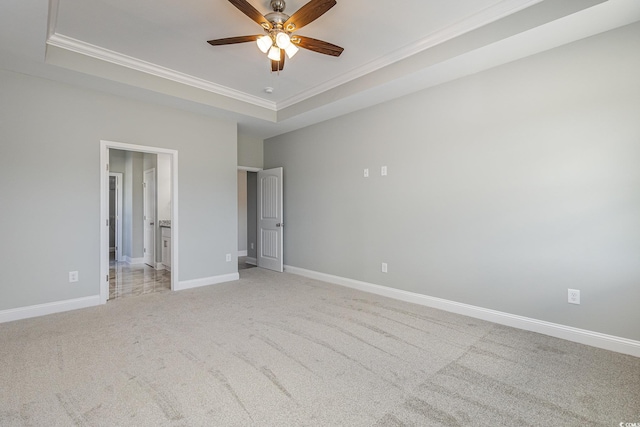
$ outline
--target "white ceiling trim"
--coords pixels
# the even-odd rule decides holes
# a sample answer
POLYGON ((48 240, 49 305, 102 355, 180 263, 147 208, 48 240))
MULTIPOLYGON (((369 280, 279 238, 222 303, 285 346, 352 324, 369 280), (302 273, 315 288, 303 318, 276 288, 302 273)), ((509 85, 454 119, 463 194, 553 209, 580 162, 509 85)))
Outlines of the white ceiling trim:
POLYGON ((382 57, 322 84, 277 103, 277 110, 286 108, 373 72, 425 50, 496 21, 517 12, 532 6, 544 0, 505 0, 469 17, 453 25, 449 26, 390 54, 382 57))
POLYGON ((153 75, 186 85, 228 97, 274 111, 276 111, 276 103, 257 97, 202 79, 145 61, 97 46, 58 33, 54 33, 47 39, 47 44, 56 47, 71 51, 118 65, 153 75))
POLYGON ((156 76, 227 97, 273 111, 279 111, 361 77, 468 32, 486 25, 538 3, 544 0, 504 0, 455 24, 443 29, 380 58, 294 96, 277 103, 220 85, 212 82, 98 46, 54 32, 59 0, 50 0, 49 21, 49 35, 47 44, 156 76))
POLYGON ((50 0, 49 5, 48 13, 47 32, 47 39, 51 37, 55 33, 55 29, 58 17, 59 4, 59 0, 50 0))

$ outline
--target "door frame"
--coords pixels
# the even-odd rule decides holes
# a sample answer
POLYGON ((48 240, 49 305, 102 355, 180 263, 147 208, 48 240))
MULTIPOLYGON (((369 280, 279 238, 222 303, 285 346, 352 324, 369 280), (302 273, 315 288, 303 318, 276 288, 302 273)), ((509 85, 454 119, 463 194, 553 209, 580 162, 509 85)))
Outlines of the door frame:
MULTIPOLYGON (((242 166, 238 166, 237 171, 252 172, 256 173, 263 170, 263 168, 253 167, 242 166)), ((255 258, 248 258, 248 255, 246 263, 249 264, 253 265, 258 266, 257 258, 257 254, 255 258)), ((256 253, 257 251, 257 231, 256 234, 256 242, 255 240, 256 248, 256 253)), ((247 236, 248 234, 248 222, 247 220, 247 236)), ((258 224, 256 219, 256 230, 258 225, 258 224)), ((249 246, 246 251, 249 252, 249 246)), ((257 199, 257 195, 256 194, 256 199, 257 199)), ((257 200, 256 201, 257 204, 257 200)))
POLYGON ((156 168, 151 168, 143 171, 143 237, 144 257, 145 263, 155 269, 157 268, 156 245, 156 230, 160 230, 157 226, 157 195, 156 168), (147 179, 147 174, 150 173, 153 177, 153 190, 151 196, 154 201, 151 210, 147 204, 149 193, 149 187, 147 179), (150 236, 147 236, 147 217, 150 210, 153 217, 153 223, 151 224, 151 232, 150 236), (146 247, 147 238, 150 238, 150 248, 146 247), (148 259, 150 255, 150 264, 146 262, 148 259))
MULTIPOLYGON (((284 230, 284 214, 283 210, 284 206, 283 200, 284 192, 284 188, 283 177, 284 179, 283 167, 278 167, 263 170, 258 172, 257 195, 258 199, 257 208, 258 217, 257 232, 257 263, 259 267, 279 272, 284 272, 284 230), (277 211, 276 217, 264 218, 263 210, 265 197, 262 179, 265 175, 268 177, 277 177, 276 198, 275 203, 277 211), (276 233, 276 237, 277 253, 275 258, 269 259, 263 255, 264 246, 263 235, 263 230, 265 230, 276 233)), ((265 199, 269 201, 274 199, 265 199)))
POLYGON ((123 189, 122 191, 123 174, 118 172, 109 172, 109 178, 113 176, 116 178, 116 207, 115 211, 116 219, 115 229, 116 235, 116 252, 115 257, 117 262, 122 261, 122 219, 123 189))
POLYGON ((172 242, 171 265, 171 289, 175 291, 179 274, 179 266, 178 261, 179 255, 178 180, 178 151, 169 149, 103 140, 100 140, 100 220, 99 225, 100 247, 100 276, 98 281, 100 290, 100 304, 106 304, 109 294, 109 233, 108 226, 109 210, 108 197, 109 163, 109 150, 114 149, 155 154, 170 154, 171 172, 171 234, 172 242))

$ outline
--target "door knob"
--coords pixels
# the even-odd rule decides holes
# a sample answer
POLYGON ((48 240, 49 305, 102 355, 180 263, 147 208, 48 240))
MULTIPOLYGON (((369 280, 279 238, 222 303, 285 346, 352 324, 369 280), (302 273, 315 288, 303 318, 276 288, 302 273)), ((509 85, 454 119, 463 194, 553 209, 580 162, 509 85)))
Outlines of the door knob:
POLYGON ((284 225, 284 223, 278 223, 277 222, 276 227, 283 227, 284 225))

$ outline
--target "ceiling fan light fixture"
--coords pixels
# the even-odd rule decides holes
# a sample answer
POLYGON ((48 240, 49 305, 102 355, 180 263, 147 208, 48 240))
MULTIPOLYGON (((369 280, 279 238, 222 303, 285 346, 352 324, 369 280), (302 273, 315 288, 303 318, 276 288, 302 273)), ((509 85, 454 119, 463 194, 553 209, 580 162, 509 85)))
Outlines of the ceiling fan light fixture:
POLYGON ((268 58, 274 61, 280 61, 280 48, 274 45, 269 49, 268 58))
POLYGON ((273 44, 273 42, 270 36, 269 35, 265 35, 257 39, 256 43, 259 48, 263 53, 267 53, 273 44))
MULTIPOLYGON (((299 48, 304 48, 318 53, 338 57, 344 49, 340 47, 324 41, 297 35, 293 33, 319 18, 337 4, 337 0, 309 0, 291 16, 285 13, 286 0, 269 0, 273 12, 264 15, 251 5, 249 0, 227 0, 241 12, 253 21, 260 25, 265 32, 260 35, 251 35, 221 38, 207 41, 212 46, 230 45, 238 43, 255 42, 259 48, 271 61, 271 72, 278 72, 283 70, 286 57, 291 58, 298 53, 299 48)), ((263 0, 264 4, 267 0, 263 0)))
POLYGON ((292 43, 290 43, 285 49, 285 51, 289 59, 290 59, 298 52, 299 48, 292 43))
POLYGON ((279 32, 276 36, 276 42, 277 46, 281 49, 285 49, 286 50, 291 44, 290 36, 287 33, 283 32, 279 32))

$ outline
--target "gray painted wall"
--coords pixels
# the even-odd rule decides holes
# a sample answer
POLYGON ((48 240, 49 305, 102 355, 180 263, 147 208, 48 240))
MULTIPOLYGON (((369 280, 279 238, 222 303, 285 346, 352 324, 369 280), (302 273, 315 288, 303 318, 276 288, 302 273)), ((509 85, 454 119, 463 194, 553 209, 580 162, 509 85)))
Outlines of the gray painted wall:
MULTIPOLYGON (((110 150, 109 156, 110 172, 118 173, 122 173, 122 180, 120 183, 120 190, 122 193, 122 211, 124 217, 124 206, 125 202, 124 193, 124 176, 125 170, 126 152, 119 150, 110 150)), ((120 248, 123 256, 125 255, 124 248, 125 244, 124 229, 124 224, 120 224, 122 225, 122 248, 120 248)), ((121 223, 125 218, 120 218, 121 223)))
POLYGON ((156 158, 156 181, 157 193, 156 216, 156 262, 162 262, 162 229, 159 225, 160 220, 171 220, 171 165, 170 167, 171 156, 166 154, 153 154, 156 158))
POLYGON ((143 173, 146 168, 144 163, 151 164, 150 158, 145 158, 152 155, 135 152, 111 149, 109 154, 110 166, 110 171, 123 173, 123 178, 122 189, 123 193, 122 244, 123 245, 122 252, 123 256, 131 258, 141 258, 144 256, 143 249, 144 244, 143 237, 143 203, 142 199, 143 195, 142 187, 143 179, 143 173))
POLYGON ((2 205, 0 232, 6 244, 0 248, 0 310, 9 309, 99 294, 100 139, 173 149, 179 151, 180 281, 234 273, 238 270, 235 260, 226 263, 224 254, 237 252, 236 182, 237 165, 236 124, 174 109, 131 100, 43 79, 0 70, 0 194, 2 205), (79 283, 68 283, 68 271, 79 270, 79 283))
MULTIPOLYGON (((154 169, 155 173, 156 192, 155 215, 156 220, 154 228, 155 232, 155 242, 154 257, 157 263, 162 261, 162 250, 161 229, 159 226, 160 213, 159 215, 160 197, 160 193, 166 189, 161 188, 160 174, 159 169, 158 155, 150 153, 143 153, 143 174, 142 178, 144 183, 144 172, 150 169, 154 169)), ((142 246, 144 249, 144 203, 142 204, 143 212, 141 217, 142 233, 140 236, 142 240, 142 246)), ((144 202, 144 190, 141 196, 144 202)), ((142 256, 144 258, 144 250, 142 256)))
MULTIPOLYGON (((127 152, 126 163, 126 168, 127 172, 124 177, 125 187, 124 196, 125 198, 123 216, 125 217, 124 224, 127 232, 123 232, 123 237, 126 237, 129 246, 128 251, 124 254, 132 258, 144 258, 144 242, 143 235, 144 231, 143 210, 143 190, 142 186, 144 171, 144 154, 139 152, 127 152)), ((128 245, 123 244, 126 250, 128 245)))
POLYGON ((131 188, 127 188, 127 181, 129 173, 127 172, 128 152, 120 150, 110 150, 109 155, 109 164, 110 172, 122 173, 121 192, 122 190, 122 218, 120 219, 122 223, 122 254, 123 256, 131 257, 131 214, 132 210, 131 201, 131 188))
POLYGON ((640 24, 635 24, 459 80, 265 141, 265 168, 284 166, 285 264, 561 324, 633 339, 640 340, 640 166, 640 24), (582 305, 567 304, 567 288, 582 290, 582 305), (388 262, 389 273, 381 273, 381 262, 388 262), (388 166, 388 177, 379 175, 382 165, 388 166), (363 178, 363 168, 370 168, 371 177, 363 178))
POLYGON ((237 148, 238 154, 238 166, 262 168, 263 162, 263 140, 243 134, 238 134, 238 144, 237 148))

